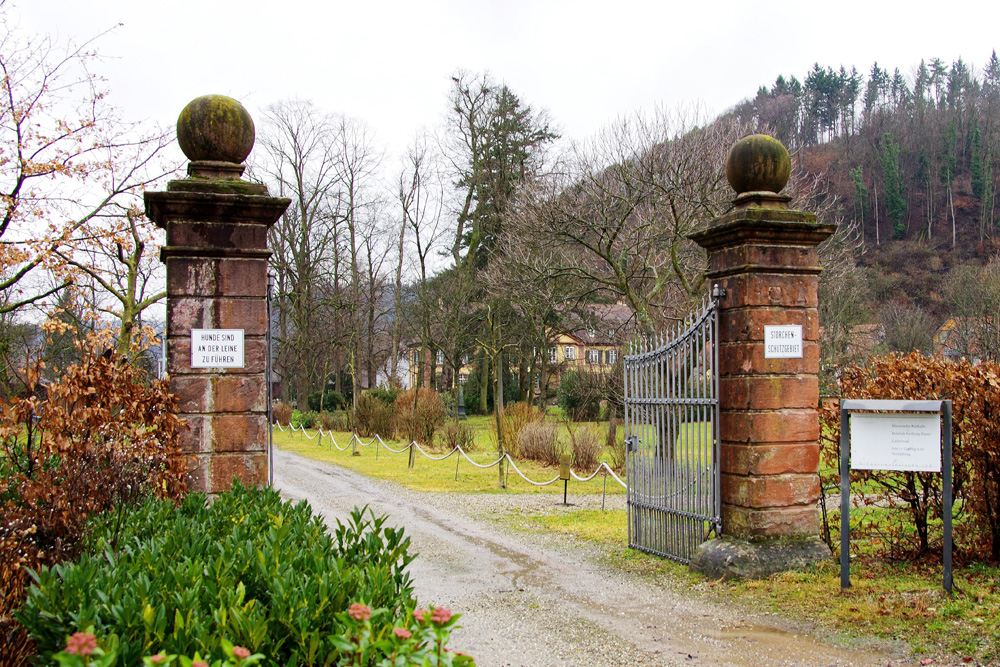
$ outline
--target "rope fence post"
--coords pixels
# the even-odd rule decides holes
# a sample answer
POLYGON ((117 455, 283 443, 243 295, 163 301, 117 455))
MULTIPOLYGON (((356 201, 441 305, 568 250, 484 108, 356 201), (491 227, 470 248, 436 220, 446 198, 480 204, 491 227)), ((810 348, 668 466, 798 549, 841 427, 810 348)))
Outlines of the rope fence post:
POLYGON ((353 434, 352 439, 352 456, 360 456, 360 452, 357 445, 358 441, 358 438, 356 434, 353 434))
POLYGON ((415 441, 411 441, 409 446, 409 450, 408 469, 414 469, 415 465, 415 454, 414 447, 415 441))
POLYGON ((455 481, 457 482, 458 480, 459 462, 460 464, 461 456, 457 457, 456 458, 455 481))

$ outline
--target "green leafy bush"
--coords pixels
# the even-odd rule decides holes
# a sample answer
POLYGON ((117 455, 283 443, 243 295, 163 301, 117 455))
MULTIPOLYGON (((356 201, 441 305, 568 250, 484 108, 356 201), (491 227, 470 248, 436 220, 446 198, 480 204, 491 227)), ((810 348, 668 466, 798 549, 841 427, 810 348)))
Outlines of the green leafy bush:
POLYGON ((600 412, 600 403, 605 391, 603 378, 596 374, 582 371, 570 371, 563 376, 558 393, 558 404, 574 421, 596 421, 600 412))
POLYGON ((370 396, 379 400, 386 405, 392 406, 402 391, 395 389, 383 388, 379 387, 365 391, 364 395, 370 396))
POLYGON ((384 403, 381 399, 374 396, 367 392, 363 392, 359 398, 354 413, 354 423, 356 431, 363 437, 371 437, 377 434, 385 438, 390 438, 394 436, 395 431, 393 407, 384 403))
POLYGON ((318 422, 318 413, 311 411, 300 412, 296 410, 292 413, 291 422, 292 426, 309 429, 314 428, 318 422))
POLYGON ((331 411, 339 409, 345 406, 345 400, 343 396, 340 392, 328 389, 324 392, 315 392, 307 397, 307 402, 310 410, 318 413, 324 411, 331 411))
POLYGON ((110 521, 98 522, 89 536, 89 552, 73 562, 40 569, 18 618, 29 632, 44 660, 64 648, 67 636, 91 624, 99 635, 117 635, 121 665, 135 665, 152 648, 171 654, 222 657, 224 640, 266 655, 270 664, 303 666, 336 663, 338 649, 333 638, 345 631, 338 615, 358 600, 387 611, 378 620, 389 627, 413 608, 412 586, 405 569, 412 559, 402 530, 385 527, 383 518, 366 518, 362 510, 355 510, 346 525, 338 522, 332 536, 306 503, 283 503, 275 490, 248 490, 237 484, 209 506, 202 495, 191 495, 177 508, 169 502, 147 502, 131 515, 123 528, 112 526, 110 521))

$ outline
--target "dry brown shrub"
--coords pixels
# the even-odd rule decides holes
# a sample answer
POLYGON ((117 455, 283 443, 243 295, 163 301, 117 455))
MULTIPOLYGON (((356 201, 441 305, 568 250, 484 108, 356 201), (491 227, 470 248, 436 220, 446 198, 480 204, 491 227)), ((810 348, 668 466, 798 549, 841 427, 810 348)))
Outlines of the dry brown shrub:
POLYGON ((425 445, 432 445, 435 432, 444 422, 445 412, 442 400, 439 394, 431 389, 422 387, 417 390, 408 390, 397 397, 394 404, 396 424, 399 433, 409 440, 413 440, 425 445))
POLYGON ((349 432, 348 419, 345 413, 341 411, 335 412, 321 412, 318 416, 320 427, 326 431, 349 432))
POLYGON ((469 427, 460 422, 448 421, 443 427, 439 436, 443 445, 449 449, 460 447, 466 452, 473 451, 475 447, 474 433, 469 427))
POLYGON ((6 664, 14 665, 28 648, 23 632, 11 619, 11 611, 20 605, 28 579, 24 569, 50 565, 75 557, 79 551, 86 521, 92 515, 112 510, 123 521, 125 510, 150 495, 178 500, 186 491, 187 461, 179 447, 179 434, 184 424, 176 415, 176 397, 169 393, 165 382, 148 380, 144 373, 110 350, 99 355, 93 349, 82 349, 83 360, 69 367, 58 382, 48 386, 48 400, 43 402, 36 395, 41 364, 27 374, 30 397, 11 400, 0 407, 0 474, 6 491, 0 509, 0 642, 5 647, 6 664))
POLYGON ((542 421, 526 424, 519 435, 518 446, 521 457, 538 461, 547 465, 558 465, 563 449, 558 440, 558 428, 556 424, 549 422, 542 421))
MULTIPOLYGON (((843 368, 839 382, 841 399, 952 400, 954 445, 953 480, 955 507, 969 512, 968 520, 960 523, 956 535, 959 546, 970 556, 988 554, 991 561, 1000 561, 1000 451, 1000 365, 990 362, 974 365, 964 361, 958 363, 914 353, 904 356, 873 357, 866 366, 854 365, 843 368)), ((898 557, 927 554, 930 547, 930 520, 942 516, 941 474, 935 473, 875 471, 852 471, 852 480, 869 480, 879 491, 864 498, 867 503, 904 507, 916 532, 915 538, 908 540, 906 531, 898 525, 874 525, 875 536, 883 539, 885 554, 898 557)), ((821 415, 824 427, 822 445, 825 464, 838 471, 840 427, 839 404, 832 402, 823 408, 821 415)))
POLYGON ((292 405, 282 402, 276 402, 272 409, 272 415, 275 423, 279 424, 284 428, 288 428, 290 424, 293 411, 292 405))
POLYGON ((598 466, 603 448, 602 439, 596 427, 582 427, 571 433, 573 461, 577 469, 588 473, 598 466))
POLYGON ((393 438, 396 433, 394 407, 365 391, 359 396, 354 413, 354 425, 359 435, 367 438, 379 435, 386 439, 393 438))
MULTIPOLYGON (((517 402, 503 409, 500 416, 499 424, 505 451, 515 457, 519 456, 517 449, 521 432, 529 424, 540 422, 544 419, 544 411, 540 408, 535 407, 527 402, 517 402)), ((496 438, 496 419, 492 422, 494 438, 496 438)))

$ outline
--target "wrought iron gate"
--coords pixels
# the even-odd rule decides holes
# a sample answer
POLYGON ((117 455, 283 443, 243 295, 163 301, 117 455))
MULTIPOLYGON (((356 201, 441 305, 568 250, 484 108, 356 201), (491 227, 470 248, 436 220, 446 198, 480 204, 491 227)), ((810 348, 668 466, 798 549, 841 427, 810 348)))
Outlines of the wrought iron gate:
POLYGON ((689 563, 696 549, 713 531, 718 535, 721 527, 718 427, 718 287, 711 298, 682 326, 677 327, 669 337, 660 336, 634 344, 630 354, 624 357, 626 441, 628 451, 627 472, 628 535, 631 547, 685 563, 689 563))

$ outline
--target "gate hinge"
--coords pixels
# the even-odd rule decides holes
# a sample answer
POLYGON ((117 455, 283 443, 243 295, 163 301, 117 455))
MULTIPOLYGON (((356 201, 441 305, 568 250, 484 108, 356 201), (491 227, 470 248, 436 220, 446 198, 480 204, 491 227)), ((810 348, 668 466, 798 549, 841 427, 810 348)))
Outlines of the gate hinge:
POLYGON ((726 296, 726 288, 722 287, 718 284, 714 284, 712 291, 712 298, 721 298, 726 296))
POLYGON ((638 436, 633 435, 631 436, 627 436, 625 439, 626 448, 627 452, 633 452, 641 441, 638 436))

